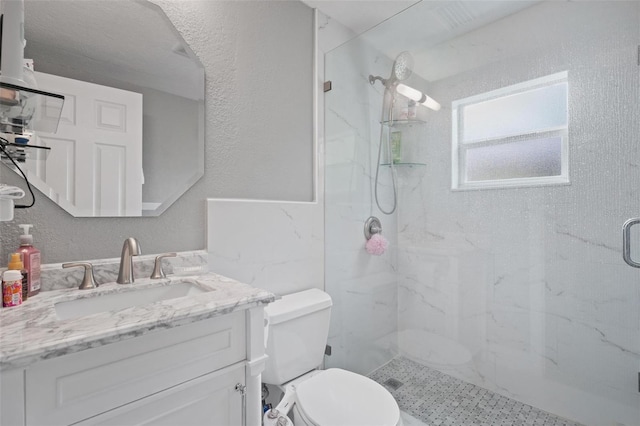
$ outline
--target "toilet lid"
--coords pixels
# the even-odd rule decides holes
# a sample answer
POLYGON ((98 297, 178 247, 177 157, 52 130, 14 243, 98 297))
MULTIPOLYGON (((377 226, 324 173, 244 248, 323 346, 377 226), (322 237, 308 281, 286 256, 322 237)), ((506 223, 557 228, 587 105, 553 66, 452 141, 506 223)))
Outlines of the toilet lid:
POLYGON ((396 426, 400 413, 396 401, 386 389, 371 379, 354 373, 339 369, 328 369, 299 384, 297 388, 297 396, 298 408, 315 424, 321 426, 396 426))

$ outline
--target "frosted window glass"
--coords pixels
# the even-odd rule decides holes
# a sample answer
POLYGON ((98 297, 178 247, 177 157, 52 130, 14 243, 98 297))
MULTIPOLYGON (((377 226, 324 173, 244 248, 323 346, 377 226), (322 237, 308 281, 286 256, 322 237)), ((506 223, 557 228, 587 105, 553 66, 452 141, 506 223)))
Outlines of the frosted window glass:
POLYGON ((567 82, 562 82, 551 85, 465 106, 462 109, 462 142, 465 143, 531 133, 566 126, 567 122, 567 82))
POLYGON ((562 137, 554 137, 534 139, 466 149, 466 180, 470 182, 502 179, 525 178, 561 175, 561 163, 562 137))

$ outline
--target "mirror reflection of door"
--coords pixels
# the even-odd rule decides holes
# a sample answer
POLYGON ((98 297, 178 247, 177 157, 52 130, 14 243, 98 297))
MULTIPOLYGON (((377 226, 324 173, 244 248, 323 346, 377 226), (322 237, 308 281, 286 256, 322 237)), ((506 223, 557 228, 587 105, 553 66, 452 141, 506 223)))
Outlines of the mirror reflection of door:
POLYGON ((27 161, 27 168, 35 186, 59 198, 55 201, 76 216, 140 216, 142 212, 142 94, 43 73, 35 73, 40 90, 65 94, 65 103, 57 133, 45 133, 39 132, 34 135, 36 145, 51 147, 46 161, 32 160, 27 161))
MULTIPOLYGON (((141 199, 141 212, 128 206, 114 210, 105 207, 106 199, 115 197, 117 193, 101 193, 88 199, 80 198, 81 193, 74 193, 75 198, 82 206, 67 205, 69 196, 56 193, 47 188, 41 192, 75 217, 102 216, 159 216, 204 175, 204 68, 194 53, 159 5, 145 0, 108 1, 96 0, 63 0, 49 1, 25 0, 25 57, 33 60, 35 71, 143 94, 143 121, 142 125, 144 180, 141 199)), ((61 174, 72 173, 85 166, 84 161, 67 170, 55 170, 61 174)), ((115 153, 115 146, 120 143, 117 138, 102 155, 106 157, 115 153)), ((50 174, 58 160, 52 161, 46 162, 50 174)), ((129 182, 127 173, 126 186, 140 186, 139 181, 129 182)), ((54 158, 59 154, 51 152, 54 158)))

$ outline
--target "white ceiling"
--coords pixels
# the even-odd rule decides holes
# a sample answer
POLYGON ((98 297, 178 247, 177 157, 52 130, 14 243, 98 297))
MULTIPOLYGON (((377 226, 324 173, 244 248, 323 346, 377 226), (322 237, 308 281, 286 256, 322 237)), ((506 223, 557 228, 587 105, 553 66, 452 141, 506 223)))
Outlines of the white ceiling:
MULTIPOLYGON (((75 64, 82 62, 87 66, 93 65, 106 73, 135 75, 135 70, 149 66, 158 77, 182 76, 178 81, 187 81, 188 77, 180 74, 193 67, 192 53, 172 28, 163 13, 157 13, 159 8, 151 3, 140 2, 92 0, 76 1, 53 1, 25 0, 25 30, 28 37, 27 51, 38 47, 40 51, 52 52, 64 45, 67 54, 76 56, 75 64), (136 49, 139 43, 129 43, 131 39, 144 41, 142 49, 136 49), (107 65, 101 58, 109 58, 107 65), (117 68, 128 72, 114 72, 117 68), (111 24, 118 21, 116 28, 111 24)), ((312 7, 316 8, 353 31, 391 59, 403 50, 410 50, 416 59, 414 72, 428 80, 438 79, 450 71, 428 59, 425 50, 531 6, 540 0, 499 1, 451 0, 300 0, 312 7)), ((164 78, 156 84, 167 89, 164 78)), ((176 88, 176 93, 184 93, 184 88, 176 88)), ((155 87, 146 76, 144 82, 155 87)))
MULTIPOLYGON (((137 70, 154 69, 154 75, 180 76, 190 59, 191 51, 182 45, 182 39, 169 29, 168 19, 158 12, 154 4, 143 2, 88 0, 79 1, 59 0, 53 1, 25 0, 25 30, 27 37, 27 53, 35 59, 47 52, 74 56, 73 63, 83 63, 83 67, 93 67, 91 74, 115 74, 134 76, 137 70), (144 40, 143 49, 139 43, 129 43, 133 40, 144 40), (114 21, 118 22, 118 27, 112 26, 114 21)), ((301 0, 312 8, 317 8, 355 33, 360 34, 416 3, 419 0, 301 0)), ((144 83, 153 86, 149 80, 144 83)), ((140 84, 137 80, 130 83, 140 84)))
POLYGON ((81 80, 86 79, 101 84, 110 84, 90 79, 100 76, 109 76, 130 83, 196 99, 202 96, 201 90, 190 91, 193 85, 184 83, 193 80, 197 59, 159 6, 150 2, 89 0, 78 1, 62 0, 49 1, 25 0, 25 37, 27 41, 25 56, 34 59, 36 70, 61 74, 60 70, 42 69, 54 62, 54 58, 64 58, 67 63, 72 64, 64 75, 81 80), (168 82, 177 82, 173 87, 168 82))
POLYGON ((317 8, 322 12, 358 34, 360 34, 416 3, 420 0, 300 0, 313 8, 317 8))
POLYGON ((445 61, 441 52, 436 56, 440 59, 434 62, 438 48, 451 55, 452 50, 449 45, 454 39, 528 8, 540 2, 539 0, 496 1, 466 0, 424 0, 420 1, 390 0, 371 1, 367 0, 301 0, 311 7, 315 7, 330 17, 351 29, 370 45, 392 60, 402 51, 409 51, 415 59, 413 72, 428 81, 434 81, 456 72, 478 65, 477 61, 494 57, 496 52, 486 52, 478 47, 472 40, 470 50, 474 52, 483 52, 480 58, 472 59, 468 54, 452 54, 458 59, 445 61))

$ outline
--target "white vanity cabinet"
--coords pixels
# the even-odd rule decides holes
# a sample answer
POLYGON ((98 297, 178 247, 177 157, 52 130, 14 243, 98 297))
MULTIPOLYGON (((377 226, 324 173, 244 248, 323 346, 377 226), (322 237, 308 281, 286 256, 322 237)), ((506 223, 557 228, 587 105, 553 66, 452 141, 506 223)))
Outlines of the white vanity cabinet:
POLYGON ((3 371, 0 376, 2 388, 0 422, 2 426, 25 425, 143 425, 260 425, 260 374, 264 365, 263 310, 260 306, 166 329, 150 331, 139 336, 122 339, 112 343, 104 342, 92 348, 36 362, 21 369, 3 371))

